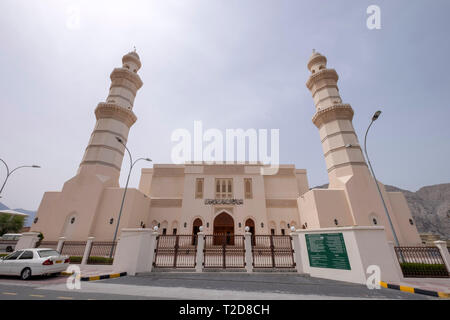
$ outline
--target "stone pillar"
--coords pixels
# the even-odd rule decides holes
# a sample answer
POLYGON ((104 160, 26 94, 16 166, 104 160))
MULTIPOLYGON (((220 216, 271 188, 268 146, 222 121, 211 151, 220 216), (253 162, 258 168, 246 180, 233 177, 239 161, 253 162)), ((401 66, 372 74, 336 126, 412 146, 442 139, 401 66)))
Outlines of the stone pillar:
POLYGON ((84 265, 86 265, 89 257, 92 245, 92 243, 95 238, 96 237, 88 237, 87 243, 86 244, 85 249, 82 260, 81 264, 84 265))
POLYGON ((292 239, 292 246, 294 253, 293 252, 294 261, 296 265, 296 269, 298 273, 304 273, 303 267, 303 263, 301 255, 301 250, 299 236, 301 235, 293 231, 290 235, 292 239))
POLYGON ((196 263, 196 268, 195 266, 196 272, 202 272, 203 267, 204 255, 205 236, 204 232, 198 232, 197 235, 197 244, 196 263))
POLYGON ((35 248, 36 243, 39 239, 38 237, 39 233, 35 232, 27 232, 22 234, 15 247, 15 250, 19 250, 26 249, 35 248))
POLYGON ((121 236, 117 246, 113 264, 114 272, 127 272, 128 275, 134 275, 138 273, 151 272, 154 258, 157 241, 158 232, 151 229, 145 229, 141 228, 129 229, 121 229, 121 236))
POLYGON ((440 241, 434 241, 434 243, 439 250, 443 259, 448 272, 450 273, 450 255, 447 246, 446 241, 438 240, 440 241))
POLYGON ((66 240, 65 237, 60 237, 58 241, 57 248, 56 250, 61 253, 62 248, 65 241, 66 240))
POLYGON ((245 267, 247 272, 253 272, 253 264, 252 245, 251 239, 252 237, 252 233, 248 232, 245 232, 245 241, 244 239, 245 245, 245 261, 246 265, 245 267))

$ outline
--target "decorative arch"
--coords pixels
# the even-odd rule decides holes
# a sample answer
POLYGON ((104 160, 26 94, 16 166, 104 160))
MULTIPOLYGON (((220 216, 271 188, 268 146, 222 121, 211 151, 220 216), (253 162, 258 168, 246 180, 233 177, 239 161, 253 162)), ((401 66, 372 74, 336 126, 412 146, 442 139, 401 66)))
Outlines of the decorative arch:
POLYGON ((215 217, 224 212, 225 212, 231 216, 232 218, 233 216, 233 211, 227 208, 216 208, 215 215, 215 217))
POLYGON ((192 223, 192 234, 195 235, 200 231, 200 227, 203 226, 203 222, 201 218, 199 217, 196 218, 195 217, 192 223))
POLYGON ((226 233, 234 234, 234 220, 232 216, 227 212, 225 210, 215 216, 213 224, 214 229, 214 233, 223 233, 228 234, 226 233))
POLYGON ((167 234, 168 230, 168 222, 167 220, 163 220, 165 221, 161 222, 160 226, 161 234, 167 234))
POLYGON ((249 232, 251 232, 253 236, 254 235, 256 230, 256 222, 253 218, 249 217, 245 219, 244 223, 244 227, 249 227, 249 232))
POLYGON ((173 234, 175 235, 179 229, 179 224, 177 220, 174 220, 171 225, 172 233, 173 234))
POLYGON ((293 220, 293 221, 290 222, 289 228, 294 227, 297 229, 298 227, 298 223, 297 222, 293 220))
POLYGON ((270 221, 269 221, 268 225, 270 233, 272 234, 276 234, 277 229, 276 227, 276 223, 272 220, 270 221))
POLYGON ((287 223, 285 221, 281 221, 280 224, 280 231, 282 235, 288 234, 287 233, 287 223))
POLYGON ((227 244, 230 245, 234 245, 234 235, 235 223, 233 217, 224 210, 214 218, 213 225, 214 234, 219 234, 225 236, 214 237, 214 244, 217 245, 227 244))

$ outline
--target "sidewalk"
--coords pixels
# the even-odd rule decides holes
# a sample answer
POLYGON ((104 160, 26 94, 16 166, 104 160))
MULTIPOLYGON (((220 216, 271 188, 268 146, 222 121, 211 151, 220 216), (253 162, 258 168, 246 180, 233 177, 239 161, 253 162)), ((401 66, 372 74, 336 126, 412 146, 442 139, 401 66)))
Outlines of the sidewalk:
MULTIPOLYGON (((76 266, 80 268, 81 274, 82 275, 80 275, 82 279, 87 278, 99 277, 101 276, 121 273, 121 271, 116 271, 112 265, 87 265, 75 264, 71 264, 71 266, 76 266)), ((64 272, 61 274, 65 275, 69 275, 72 273, 64 272)))
POLYGON ((398 284, 402 286, 407 286, 421 289, 425 290, 443 292, 449 294, 450 294, 450 278, 436 278, 422 279, 408 278, 410 279, 405 279, 399 283, 398 284))

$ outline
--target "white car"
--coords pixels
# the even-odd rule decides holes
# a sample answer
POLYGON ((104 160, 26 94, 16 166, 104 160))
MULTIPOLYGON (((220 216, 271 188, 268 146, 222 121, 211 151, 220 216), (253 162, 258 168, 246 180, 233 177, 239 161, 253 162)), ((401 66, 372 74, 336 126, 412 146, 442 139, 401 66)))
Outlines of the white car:
POLYGON ((66 270, 70 263, 69 256, 63 256, 56 250, 48 248, 35 248, 31 249, 25 249, 16 251, 4 257, 0 257, 0 275, 13 275, 20 276, 20 279, 27 280, 36 275, 44 275, 57 274, 66 270))

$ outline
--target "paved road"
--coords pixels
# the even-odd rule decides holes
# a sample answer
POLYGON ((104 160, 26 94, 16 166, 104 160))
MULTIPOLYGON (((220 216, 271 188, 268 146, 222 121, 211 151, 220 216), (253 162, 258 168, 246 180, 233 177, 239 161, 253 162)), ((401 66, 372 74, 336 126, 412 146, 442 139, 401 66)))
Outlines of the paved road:
POLYGON ((81 282, 81 290, 69 290, 66 286, 66 277, 61 276, 49 278, 44 277, 33 279, 29 281, 21 281, 16 278, 0 277, 0 300, 11 299, 52 299, 66 300, 81 299, 85 300, 90 299, 102 300, 107 299, 190 299, 263 300, 336 299, 433 299, 430 297, 402 292, 390 289, 369 290, 365 286, 286 273, 256 273, 252 274, 240 273, 217 273, 154 273, 132 277, 125 277, 89 282, 81 282))

